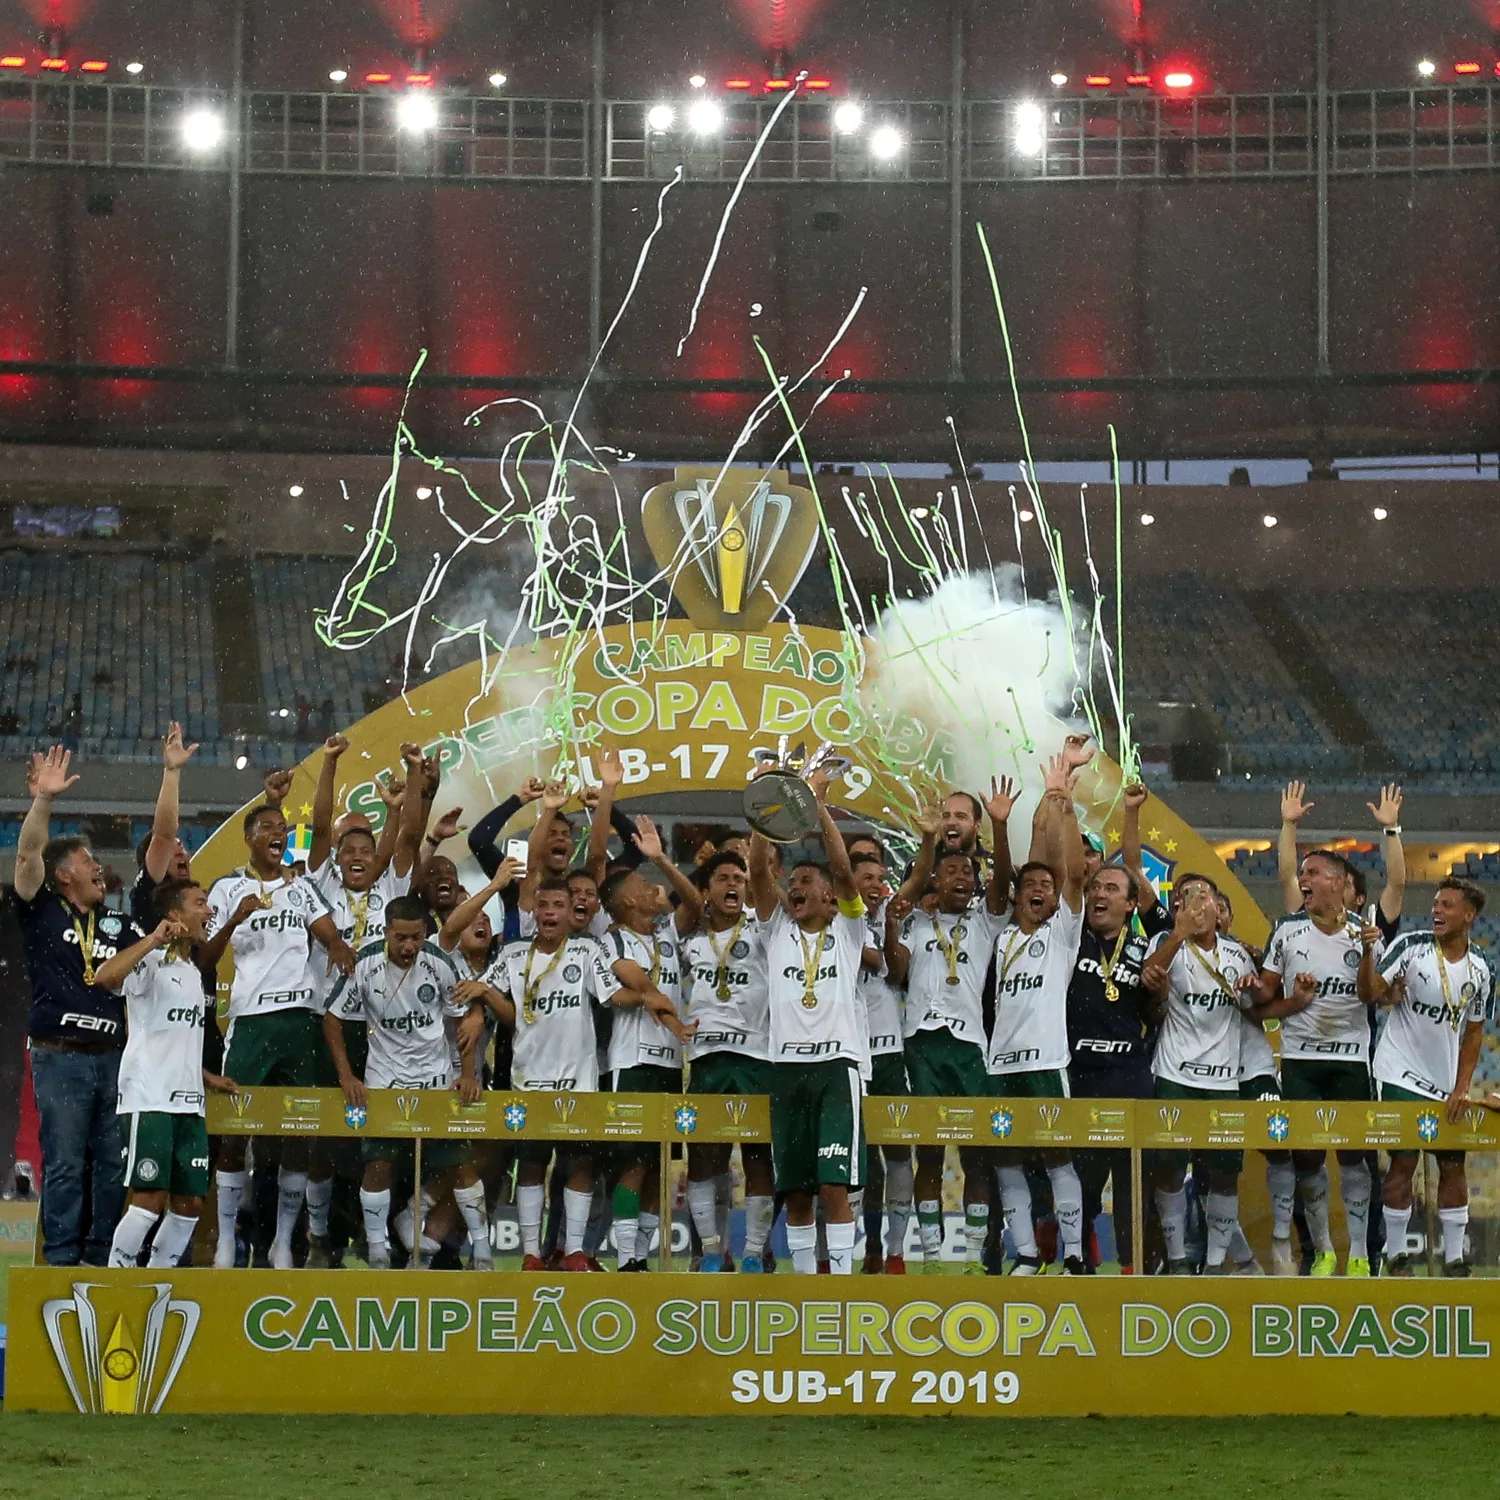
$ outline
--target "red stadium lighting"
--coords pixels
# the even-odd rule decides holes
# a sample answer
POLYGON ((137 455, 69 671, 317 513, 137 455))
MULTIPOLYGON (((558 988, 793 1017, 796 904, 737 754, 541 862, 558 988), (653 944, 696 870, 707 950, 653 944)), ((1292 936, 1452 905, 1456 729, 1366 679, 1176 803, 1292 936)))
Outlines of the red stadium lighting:
POLYGON ((40 67, 45 70, 57 72, 68 72, 69 64, 65 58, 48 57, 40 60, 40 67))
POLYGON ((831 88, 831 80, 820 78, 813 79, 807 79, 804 84, 805 90, 826 90, 831 88))
POLYGON ((1475 61, 1460 61, 1454 63, 1454 73, 1460 75, 1477 75, 1481 70, 1481 65, 1475 61))
POLYGON ((80 71, 85 73, 100 74, 106 72, 109 67, 109 62, 102 60, 86 60, 80 66, 80 71))
POLYGON ((1168 73, 1164 76, 1163 83, 1168 89, 1183 90, 1192 88, 1196 81, 1194 73, 1184 70, 1177 70, 1168 73))
POLYGON ((392 80, 392 75, 387 72, 373 72, 365 75, 365 84, 389 84, 392 80))
POLYGON ((1151 83, 1151 75, 1147 73, 1133 73, 1127 75, 1125 81, 1128 87, 1149 87, 1151 83))
POLYGON ((1092 74, 1085 77, 1085 83, 1088 87, 1101 88, 1110 87, 1113 78, 1109 75, 1092 74))
POLYGON ((792 87, 791 81, 783 78, 767 79, 763 85, 763 90, 767 92, 787 90, 792 87))
POLYGON ((26 64, 26 60, 24 56, 18 56, 12 55, 8 56, 0 57, 0 68, 11 69, 23 68, 26 64))
POLYGON ((422 74, 408 74, 405 81, 408 86, 430 86, 433 81, 432 75, 424 73, 422 74))
POLYGON ((752 80, 741 78, 733 78, 725 81, 724 87, 733 90, 748 90, 752 88, 752 80))

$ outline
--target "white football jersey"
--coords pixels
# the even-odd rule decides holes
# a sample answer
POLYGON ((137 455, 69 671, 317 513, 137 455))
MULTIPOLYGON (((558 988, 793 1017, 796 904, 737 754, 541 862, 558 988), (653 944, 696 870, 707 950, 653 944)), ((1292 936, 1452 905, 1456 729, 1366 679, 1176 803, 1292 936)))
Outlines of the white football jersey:
MULTIPOLYGON (((1152 1061, 1155 1077, 1188 1086, 1237 1094, 1241 1070, 1244 998, 1236 986, 1245 975, 1255 973, 1253 957, 1235 939, 1219 936, 1212 950, 1201 948, 1190 941, 1182 944, 1169 965, 1166 1008, 1152 1061)), ((1150 941, 1148 955, 1156 952, 1171 935, 1162 932, 1150 941)))
POLYGON ((1276 1059, 1263 1023, 1255 1020, 1242 1012, 1241 1061, 1240 1076, 1243 1081, 1278 1077, 1276 1059))
POLYGON ((1306 1009, 1282 1019, 1282 1057, 1368 1063, 1370 1039, 1369 1008, 1358 999, 1357 976, 1362 951, 1359 920, 1350 917, 1338 932, 1325 934, 1305 912, 1282 917, 1271 934, 1263 965, 1267 971, 1281 976, 1283 996, 1291 996, 1298 973, 1310 973, 1317 979, 1317 995, 1306 1009))
POLYGON ((1067 1030, 1067 992, 1077 958, 1083 929, 1083 910, 1074 911, 1063 900, 1053 916, 1029 936, 1011 922, 999 933, 995 945, 995 1014, 986 1066, 991 1075, 1066 1068, 1070 1059, 1067 1030))
MULTIPOLYGON (((355 893, 348 890, 339 877, 336 865, 331 857, 312 880, 326 904, 341 937, 357 953, 369 944, 383 942, 385 927, 385 909, 390 901, 409 892, 411 876, 401 877, 389 865, 366 893, 355 893)), ((318 964, 315 950, 311 969, 317 1010, 324 1010, 338 975, 329 975, 327 963, 318 964)), ((313 950, 321 947, 313 940, 313 950)))
POLYGON ((409 968, 402 970, 390 961, 383 942, 369 944, 359 952, 352 976, 340 976, 328 1002, 328 1011, 342 1020, 365 1021, 368 1029, 368 1059, 364 1080, 369 1088, 453 1088, 457 1075, 449 1045, 446 1021, 461 1015, 467 1007, 455 1004, 450 997, 459 976, 452 959, 434 943, 424 943, 409 968))
POLYGON ((236 928, 229 941, 234 963, 229 1012, 231 1023, 242 1016, 272 1013, 295 1008, 318 1009, 313 966, 328 963, 323 945, 314 942, 316 954, 310 953, 308 926, 329 911, 314 883, 302 878, 268 884, 251 872, 240 870, 215 881, 208 894, 210 913, 208 932, 214 932, 233 915, 247 895, 270 901, 268 909, 258 911, 236 928))
POLYGON ((948 1029, 956 1039, 986 1047, 983 1019, 983 989, 996 941, 1007 925, 1005 917, 992 914, 982 905, 974 905, 960 914, 913 912, 902 922, 899 940, 910 956, 907 980, 905 1027, 908 1037, 920 1031, 948 1029), (950 985, 950 967, 945 947, 953 951, 958 982, 950 985))
POLYGON ((598 1056, 594 1024, 595 1005, 606 1005, 622 987, 609 968, 602 948, 590 937, 570 937, 553 953, 541 952, 530 940, 507 943, 482 979, 510 999, 516 1008, 511 1077, 514 1090, 598 1091, 598 1056))
POLYGON ((808 934, 779 906, 766 925, 771 1060, 775 1062, 811 1062, 846 1060, 855 1063, 866 1078, 870 1071, 866 1014, 857 984, 867 928, 862 904, 857 916, 838 912, 826 929, 808 934), (807 992, 809 965, 813 970, 812 993, 807 992))
POLYGON ((904 1042, 904 1017, 901 991, 890 984, 884 955, 885 917, 889 897, 868 915, 865 947, 882 953, 878 970, 866 969, 862 959, 859 976, 859 991, 865 1006, 869 1050, 872 1056, 901 1054, 904 1042))
MULTIPOLYGON (((625 959, 638 965, 681 1014, 681 974, 676 932, 672 917, 663 917, 649 936, 616 926, 610 928, 601 946, 608 965, 625 959)), ((676 1038, 641 1006, 615 1009, 609 1042, 607 1067, 612 1073, 643 1064, 681 1070, 682 1050, 676 1038)))
POLYGON ((128 1037, 118 1068, 118 1113, 156 1112, 204 1115, 203 1046, 212 1000, 204 994, 202 974, 189 958, 168 960, 165 949, 150 951, 127 977, 121 990, 127 1003, 128 1037))
POLYGON ((1489 963, 1470 945, 1464 957, 1455 962, 1443 958, 1430 931, 1401 933, 1386 949, 1376 968, 1389 984, 1402 983, 1405 992, 1399 1003, 1386 1009, 1385 1024, 1375 1048, 1372 1069, 1375 1079, 1435 1100, 1446 1100, 1456 1085, 1461 1038, 1468 1023, 1483 1023, 1489 1015, 1495 983, 1489 963), (1445 965, 1448 983, 1445 990, 1438 963, 1445 965))
POLYGON ((760 1060, 769 1059, 769 1020, 767 966, 764 927, 750 911, 738 924, 719 933, 700 926, 678 940, 685 1018, 698 1021, 698 1030, 688 1042, 689 1061, 717 1052, 729 1052, 760 1060))

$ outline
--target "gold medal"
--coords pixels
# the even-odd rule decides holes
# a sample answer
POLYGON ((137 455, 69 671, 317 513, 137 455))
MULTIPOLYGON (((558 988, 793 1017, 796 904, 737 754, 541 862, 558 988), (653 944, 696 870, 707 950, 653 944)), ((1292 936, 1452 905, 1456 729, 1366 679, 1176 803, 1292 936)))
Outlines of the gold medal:
POLYGON ((1112 980, 1106 979, 1104 983, 1104 993, 1107 1002, 1113 1004, 1118 1003, 1120 994, 1118 986, 1112 980))
POLYGON ((959 946, 967 932, 961 918, 956 921, 950 934, 945 934, 936 913, 931 916, 936 943, 946 960, 948 966, 947 985, 958 986, 960 982, 958 970, 959 966, 959 946))
POLYGON ((370 900, 370 895, 367 891, 363 896, 356 896, 351 893, 347 893, 349 905, 353 918, 352 945, 356 952, 362 944, 368 929, 368 920, 370 900))
POLYGON ((1102 944, 1099 966, 1100 973, 1104 983, 1104 990, 1106 1001, 1111 1004, 1118 1003, 1120 996, 1119 986, 1114 982, 1112 976, 1118 964, 1129 934, 1128 924, 1122 927, 1116 939, 1113 952, 1106 961, 1103 956, 1102 944))
POLYGON ((533 980, 531 970, 537 952, 535 940, 530 947, 523 976, 523 994, 521 1012, 523 1021, 528 1025, 534 1024, 536 1020, 535 1002, 539 988, 557 966, 566 947, 565 939, 552 956, 550 961, 533 980))
POLYGON ((728 967, 733 948, 738 941, 744 928, 746 917, 742 914, 732 929, 722 949, 715 943, 712 931, 708 931, 708 940, 717 962, 716 985, 716 993, 719 1000, 727 1004, 733 996, 728 980, 728 967))
POLYGON ((88 914, 87 930, 74 914, 71 921, 79 945, 83 966, 83 976, 85 985, 93 985, 95 972, 94 952, 96 913, 92 908, 88 914))
POLYGON ((818 997, 815 988, 818 971, 818 963, 823 947, 823 934, 821 930, 814 934, 813 946, 809 948, 803 938, 802 931, 798 929, 797 936, 804 963, 804 993, 801 1003, 804 1008, 810 1010, 815 1008, 818 1003, 818 997))
MULTIPOLYGON (((1455 1004, 1449 977, 1447 960, 1440 946, 1434 941, 1434 953, 1440 978, 1446 1015, 1451 1028, 1456 1033, 1461 1029, 1468 1003, 1461 987, 1459 999, 1455 1004)), ((1469 992, 1472 995, 1472 952, 1466 949, 1469 992)))

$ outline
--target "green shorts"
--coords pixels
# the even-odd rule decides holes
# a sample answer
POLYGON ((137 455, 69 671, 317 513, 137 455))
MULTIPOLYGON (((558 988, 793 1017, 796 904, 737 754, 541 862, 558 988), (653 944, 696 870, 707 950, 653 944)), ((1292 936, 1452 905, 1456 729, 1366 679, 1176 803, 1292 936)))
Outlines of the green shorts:
POLYGON ((986 1071, 983 1050, 978 1044, 961 1040, 945 1028, 938 1030, 920 1030, 907 1039, 905 1050, 905 1066, 911 1094, 920 1097, 985 1097, 990 1091, 990 1080, 986 1071))
MULTIPOLYGON (((424 1177, 459 1166, 469 1158, 469 1143, 465 1141, 441 1139, 422 1142, 422 1164, 424 1177)), ((409 1140, 371 1139, 359 1141, 361 1162, 387 1161, 400 1166, 414 1166, 414 1144, 409 1140)))
POLYGON ((716 1051, 694 1060, 690 1066, 690 1092, 722 1095, 743 1094, 756 1095, 768 1093, 768 1062, 729 1051, 716 1051))
POLYGON ((995 1097, 1016 1098, 1070 1098, 1066 1071, 1061 1069, 1039 1069, 1009 1073, 988 1075, 988 1094, 995 1097))
MULTIPOLYGON (((1415 1102, 1425 1104, 1435 1110, 1445 1107, 1442 1102, 1433 1100, 1427 1096, 1391 1083, 1380 1081, 1376 1085, 1379 1101, 1384 1102, 1415 1102)), ((1439 1163, 1450 1162, 1464 1163, 1466 1153, 1462 1151, 1443 1151, 1431 1153, 1439 1163)), ((1415 1157, 1421 1153, 1411 1150, 1391 1151, 1391 1156, 1415 1157)))
POLYGON ((1272 1075, 1260 1075, 1254 1078, 1241 1080, 1238 1090, 1239 1099, 1246 1101, 1270 1101, 1282 1099, 1281 1083, 1273 1073, 1272 1075))
POLYGON ((904 1055, 899 1052, 878 1054, 872 1057, 872 1076, 867 1091, 870 1096, 882 1097, 889 1096, 907 1096, 909 1092, 904 1055))
POLYGON ((862 1090, 858 1068, 845 1060, 810 1063, 775 1063, 770 1066, 772 1149, 776 1188, 780 1192, 812 1191, 824 1183, 858 1187, 863 1183, 865 1142, 862 1119, 862 1090))
POLYGON ((298 1007, 275 1012, 238 1017, 229 1025, 224 1062, 225 1075, 241 1085, 262 1085, 301 1087, 315 1086, 322 1019, 306 1008, 298 1007))
POLYGON ((129 1188, 144 1192, 164 1192, 203 1199, 209 1188, 209 1147, 204 1116, 194 1113, 142 1112, 121 1117, 125 1181, 129 1188))
MULTIPOLYGON (((1159 1166, 1185 1164, 1190 1159, 1207 1171, 1238 1175, 1243 1171, 1243 1150, 1209 1150, 1175 1151, 1163 1150, 1150 1153, 1153 1163, 1159 1166)), ((1220 1102, 1241 1097, 1239 1090, 1210 1090, 1182 1084, 1157 1077, 1155 1081, 1155 1097, 1161 1099, 1204 1100, 1220 1102)))
POLYGON ((1286 1100, 1369 1101, 1372 1097, 1369 1069, 1363 1062, 1329 1061, 1318 1059, 1289 1058, 1282 1061, 1282 1095, 1286 1100))
POLYGON ((609 1091, 624 1093, 682 1093, 681 1070, 658 1065, 646 1064, 610 1071, 603 1086, 609 1091))
MULTIPOLYGON (((368 1058, 368 1027, 364 1021, 344 1020, 340 1022, 346 1054, 355 1078, 363 1079, 368 1058)), ((320 1022, 316 1042, 315 1072, 317 1087, 340 1087, 337 1070, 320 1022)))

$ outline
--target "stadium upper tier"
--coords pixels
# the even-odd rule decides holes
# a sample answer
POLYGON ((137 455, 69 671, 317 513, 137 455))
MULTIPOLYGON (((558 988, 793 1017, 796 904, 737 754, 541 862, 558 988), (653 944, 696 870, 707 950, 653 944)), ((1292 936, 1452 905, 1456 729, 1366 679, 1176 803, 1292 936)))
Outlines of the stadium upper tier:
MULTIPOLYGON (((332 602, 349 565, 343 558, 255 556, 234 599, 213 596, 224 585, 209 563, 130 552, 11 552, 0 553, 0 626, 7 642, 0 677, 0 751, 14 756, 45 739, 74 735, 85 748, 111 759, 154 759, 163 725, 177 717, 208 763, 281 763, 384 702, 399 688, 405 629, 384 632, 357 650, 331 650, 316 635, 315 617, 332 602), (215 626, 222 635, 238 621, 243 670, 236 669, 215 626)), ((1213 719, 1221 773, 1262 785, 1293 774, 1364 785, 1380 770, 1430 790, 1480 790, 1500 785, 1500 726, 1489 721, 1485 687, 1500 671, 1500 596, 1474 589, 1394 597, 1386 591, 1241 593, 1184 574, 1144 580, 1126 597, 1127 703, 1195 703, 1213 719)), ((462 623, 486 616, 500 635, 517 593, 512 577, 471 571, 425 613, 462 623)), ((369 591, 392 614, 411 605, 421 576, 404 563, 369 591)), ((437 618, 421 620, 411 670, 423 676, 427 652, 444 631, 437 618)), ((445 647, 433 671, 457 665, 468 645, 445 647)))

